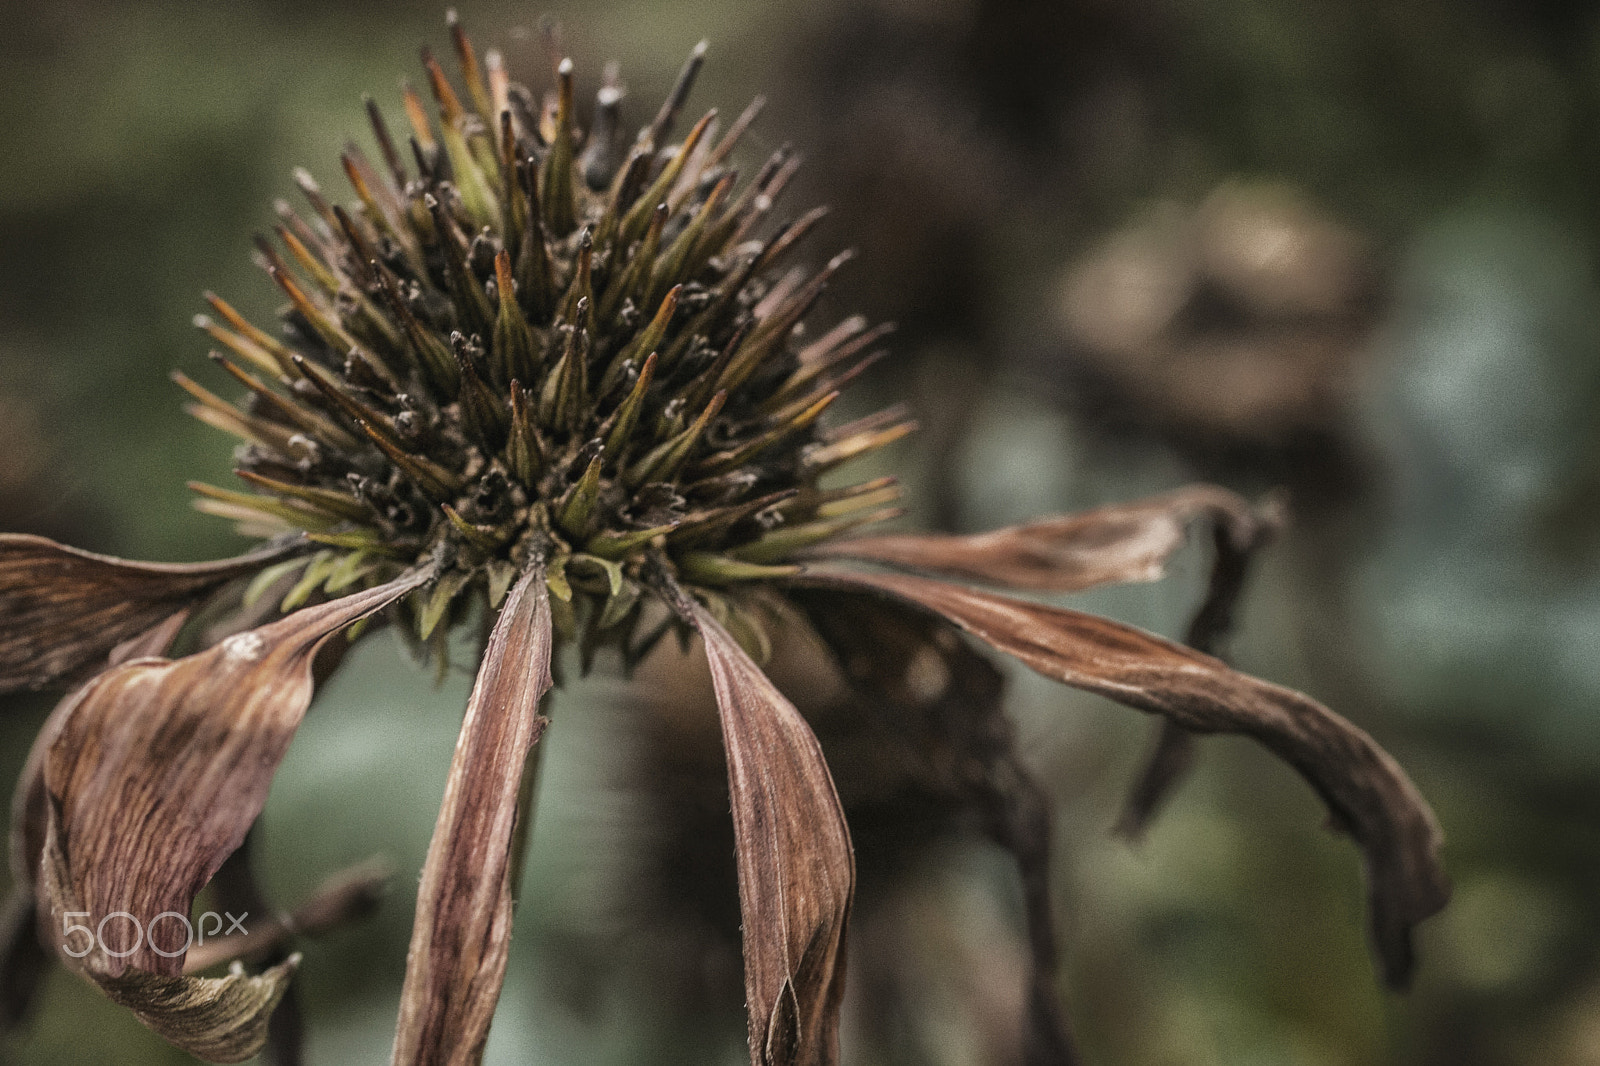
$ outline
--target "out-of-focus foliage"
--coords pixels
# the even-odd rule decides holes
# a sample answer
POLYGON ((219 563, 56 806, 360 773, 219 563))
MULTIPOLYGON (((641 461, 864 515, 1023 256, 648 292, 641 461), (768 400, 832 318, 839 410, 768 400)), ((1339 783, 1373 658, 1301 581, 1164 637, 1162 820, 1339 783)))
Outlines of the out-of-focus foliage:
MULTIPOLYGON (((1200 770, 1137 848, 1107 832, 1148 737, 1124 712, 1017 675, 1011 699, 1035 773, 1053 790, 1064 998, 1093 1063, 1495 1064, 1600 1063, 1600 441, 1593 412, 1600 397, 1600 18, 1587 4, 1501 0, 1156 2, 911 0, 801 4, 620 0, 553 6, 588 90, 614 57, 638 100, 656 100, 696 39, 713 42, 695 103, 734 112, 756 91, 771 98, 753 144, 795 141, 809 160, 787 206, 835 204, 816 248, 862 248, 825 308, 900 322, 877 387, 911 393, 926 430, 902 455, 922 523, 972 529, 1166 488, 1203 474, 1251 492, 1286 483, 1296 524, 1262 560, 1232 649, 1240 666, 1315 694, 1376 734, 1411 771, 1443 820, 1457 900, 1422 932, 1423 969, 1409 997, 1381 993, 1362 946, 1360 889, 1343 842, 1314 831, 1317 806, 1292 777, 1240 743, 1206 742, 1200 770)), ((430 4, 101 0, 10 5, 0 47, 0 525, 143 559, 210 559, 239 548, 223 524, 190 511, 184 480, 228 478, 228 443, 182 415, 166 369, 199 365, 207 344, 188 324, 210 288, 264 322, 276 297, 248 254, 299 164, 335 188, 339 146, 361 130, 363 90, 393 112, 420 40, 442 41, 443 8, 430 4)), ((488 1061, 739 1062, 743 1044, 730 833, 704 670, 666 653, 647 673, 649 700, 588 692, 557 703, 513 962, 488 1061)), ((377 919, 310 945, 301 974, 315 1064, 382 1060, 393 1024, 414 889, 468 679, 430 691, 396 648, 377 642, 319 698, 279 777, 264 820, 262 865, 277 901, 292 906, 333 870, 381 850, 403 871, 377 919)), ((845 1056, 851 1063, 1009 1063, 1024 970, 1015 874, 970 826, 902 808, 856 823, 863 878, 845 1056)), ((0 1052, 20 1063, 162 1063, 183 1059, 68 977, 55 978, 30 1036, 0 1052)), ((1205 574, 1197 554, 1167 583, 1073 602, 1176 635, 1205 574)), ((497 0, 462 8, 472 31, 538 84, 540 9, 497 0)), ((0 780, 12 781, 47 702, 18 697, 0 714, 0 780)))

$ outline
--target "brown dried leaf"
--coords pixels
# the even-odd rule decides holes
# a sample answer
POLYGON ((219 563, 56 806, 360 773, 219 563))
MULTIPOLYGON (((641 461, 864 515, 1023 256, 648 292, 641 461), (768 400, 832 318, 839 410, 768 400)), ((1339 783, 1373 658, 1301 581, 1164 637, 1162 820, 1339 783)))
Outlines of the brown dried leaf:
POLYGON ((1166 560, 1184 544, 1189 523, 1207 517, 1239 542, 1253 541, 1267 518, 1254 511, 1244 499, 1220 487, 1201 484, 1134 502, 1108 506, 1077 514, 1050 517, 974 535, 896 534, 858 538, 822 544, 808 553, 814 558, 863 560, 1024 590, 1074 592, 1109 583, 1148 582, 1161 578, 1166 560))
POLYGON ((506 600, 487 646, 463 722, 421 882, 392 1059, 393 1064, 475 1064, 480 1060, 504 977, 512 926, 511 845, 517 817, 517 797, 529 754, 548 721, 538 713, 539 701, 551 685, 552 620, 543 564, 527 569, 506 600))
POLYGON ((256 977, 182 978, 187 927, 177 920, 153 921, 168 911, 187 918, 194 897, 241 842, 262 808, 273 775, 311 699, 313 658, 327 638, 427 582, 432 572, 420 569, 385 585, 302 611, 181 660, 137 658, 100 675, 64 701, 59 733, 49 747, 43 772, 50 804, 39 886, 41 918, 53 933, 81 925, 100 934, 62 937, 63 961, 134 1011, 151 1028, 196 1054, 222 1061, 224 1055, 253 1055, 292 965, 256 977), (137 950, 117 958, 133 938, 131 920, 107 915, 130 914, 146 933, 137 950))
POLYGON ((1437 855, 1443 839, 1429 806, 1393 759, 1364 732, 1305 695, 1239 673, 1209 656, 1109 620, 910 576, 831 573, 810 575, 806 580, 879 591, 934 612, 1047 677, 1164 717, 1194 733, 1240 733, 1253 737, 1296 769, 1328 803, 1334 826, 1352 836, 1363 852, 1368 883, 1372 939, 1387 984, 1406 986, 1413 968, 1411 928, 1446 905, 1450 890, 1437 855))
POLYGON ((854 859, 843 811, 818 742, 806 721, 708 611, 678 589, 672 589, 674 608, 695 626, 704 640, 719 708, 733 811, 743 933, 751 1066, 830 1066, 838 1060, 837 1031, 844 986, 846 925, 854 891, 854 859))
POLYGON ((296 542, 225 560, 191 564, 161 564, 133 562, 74 549, 34 535, 0 534, 0 679, 0 693, 77 680, 100 668, 115 646, 142 633, 178 609, 190 605, 231 580, 253 572, 302 548, 296 542))

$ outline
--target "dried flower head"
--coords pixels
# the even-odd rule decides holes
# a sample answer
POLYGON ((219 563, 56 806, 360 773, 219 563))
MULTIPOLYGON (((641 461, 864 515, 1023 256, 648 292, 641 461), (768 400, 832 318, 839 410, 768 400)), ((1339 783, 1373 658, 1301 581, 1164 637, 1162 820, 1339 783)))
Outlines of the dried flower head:
MULTIPOLYGON (((892 480, 834 485, 825 474, 910 432, 897 409, 828 429, 822 418, 884 333, 853 317, 809 341, 801 323, 846 256, 812 273, 788 263, 821 212, 768 223, 797 159, 782 149, 742 183, 729 160, 759 101, 720 134, 714 112, 671 141, 704 51, 697 49, 657 115, 630 140, 619 136, 622 90, 608 77, 582 131, 568 59, 542 98, 510 80, 494 52, 480 57, 452 19, 462 92, 424 50, 437 118, 408 90, 409 153, 369 105, 381 166, 352 146, 341 159, 356 202, 338 207, 302 172, 308 217, 282 206, 277 243, 260 241, 261 261, 289 299, 281 336, 253 326, 218 296, 197 323, 220 347, 212 358, 244 394, 233 402, 179 373, 196 417, 236 437, 243 491, 196 484, 200 506, 268 542, 240 559, 189 565, 132 564, 25 536, 0 536, 0 689, 82 682, 50 716, 19 787, 12 856, 44 941, 58 958, 170 1040, 212 1061, 238 1061, 259 1051, 296 963, 293 920, 262 930, 272 949, 260 973, 195 974, 223 956, 189 949, 183 921, 206 884, 253 893, 240 848, 331 655, 375 618, 389 620, 443 662, 450 627, 480 619, 488 633, 422 878, 393 1062, 477 1062, 504 976, 541 713, 563 647, 577 646, 584 670, 606 648, 630 666, 671 630, 702 637, 719 708, 737 846, 752 1064, 833 1063, 855 863, 843 812, 815 735, 759 668, 772 626, 812 622, 868 697, 895 699, 896 673, 921 651, 960 671, 983 661, 953 635, 958 628, 1050 677, 1165 717, 1171 726, 1130 810, 1142 822, 1184 762, 1191 732, 1252 734, 1306 776, 1366 854, 1376 946, 1391 984, 1408 977, 1410 928, 1444 903, 1437 827, 1408 779, 1367 736, 1307 697, 1239 674, 1209 655, 1264 523, 1233 494, 1203 486, 1131 505, 968 537, 841 537, 896 513, 892 480), (1030 590, 1073 591, 1108 582, 1154 579, 1195 520, 1215 528, 1219 562, 1212 595, 1188 649, 1116 623, 899 571, 1030 590), (190 625, 200 608, 237 610, 231 625, 190 625)), ((1034 1045, 1070 1054, 1051 986, 1052 934, 1035 914, 1034 1045)), ((296 914, 343 915, 366 875, 336 883, 296 914)), ((21 934, 4 957, 8 988, 39 956, 21 934)), ((1040 845, 1038 804, 1011 828, 1020 852, 1040 845)), ((1000 712, 974 704, 975 729, 1000 712)))

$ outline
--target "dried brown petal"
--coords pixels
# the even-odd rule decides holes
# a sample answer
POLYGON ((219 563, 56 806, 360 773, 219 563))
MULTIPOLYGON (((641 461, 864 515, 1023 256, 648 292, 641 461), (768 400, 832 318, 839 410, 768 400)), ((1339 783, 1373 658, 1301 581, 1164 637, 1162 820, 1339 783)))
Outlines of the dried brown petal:
POLYGON ((710 613, 675 587, 670 591, 676 611, 694 625, 704 640, 719 708, 733 811, 743 933, 751 1066, 830 1066, 838 1059, 837 1032, 844 985, 846 927, 854 890, 854 859, 844 815, 820 747, 809 725, 710 613))
POLYGON ((241 842, 262 808, 273 775, 311 699, 313 658, 328 637, 425 583, 432 574, 423 569, 373 589, 305 610, 181 660, 139 658, 108 670, 64 701, 60 729, 45 758, 44 776, 50 802, 39 886, 41 920, 61 937, 62 959, 164 1036, 198 1055, 249 1057, 264 1038, 266 1021, 292 966, 278 967, 258 977, 194 978, 181 976, 188 929, 174 915, 187 918, 194 897, 241 842), (144 934, 134 947, 134 921, 144 934), (73 925, 90 930, 63 935, 73 925))
POLYGON ((250 976, 239 969, 222 978, 177 977, 128 968, 115 977, 98 971, 99 939, 72 920, 87 915, 74 890, 67 858, 58 845, 61 833, 52 802, 47 830, 47 843, 41 867, 40 896, 52 902, 50 919, 62 921, 63 949, 71 936, 95 943, 75 965, 88 967, 82 970, 111 1000, 130 1009, 145 1025, 179 1047, 209 1062, 236 1063, 257 1055, 266 1041, 271 1014, 288 989, 288 980, 298 965, 299 954, 258 975, 250 976))
POLYGON ((1148 499, 1103 507, 1077 514, 1050 517, 975 535, 891 534, 826 543, 811 551, 812 557, 868 561, 1025 590, 1074 592, 1109 583, 1152 582, 1162 577, 1166 560, 1184 545, 1188 525, 1198 518, 1211 518, 1235 540, 1252 541, 1263 520, 1244 499, 1229 491, 1212 485, 1194 485, 1148 499))
MULTIPOLYGON (((76 702, 75 693, 63 698, 46 719, 35 738, 13 796, 10 844, 10 859, 14 881, 19 887, 32 893, 38 878, 49 809, 44 780, 44 770, 47 753, 76 702)), ((148 630, 117 645, 108 657, 105 666, 110 667, 139 658, 164 655, 192 612, 187 608, 182 608, 148 630)))
POLYGON ((547 721, 538 712, 540 698, 551 686, 552 619, 542 563, 527 569, 506 600, 487 646, 459 736, 434 834, 423 870, 392 1059, 394 1064, 475 1064, 480 1060, 504 977, 512 925, 511 844, 517 817, 517 797, 527 760, 547 721))
POLYGON ((1366 733, 1302 694, 1238 673, 1214 658, 1109 620, 910 576, 832 573, 811 575, 807 580, 879 591, 930 610, 1045 676, 1167 718, 1195 733, 1241 733, 1253 737, 1300 772, 1329 805, 1334 826, 1352 836, 1364 853, 1373 939, 1386 983, 1401 988, 1408 982, 1414 963, 1410 933, 1416 924, 1445 906, 1450 890, 1437 856, 1443 838, 1429 807, 1399 766, 1366 733))
MULTIPOLYGON (((1200 484, 1131 503, 1108 506, 1075 515, 1057 516, 971 536, 903 534, 861 538, 822 545, 810 554, 819 558, 859 559, 1020 589, 1063 592, 1081 591, 1101 584, 1152 581, 1162 577, 1166 560, 1184 545, 1188 525, 1199 519, 1211 520, 1216 557, 1207 597, 1191 624, 1186 643, 1211 655, 1232 624, 1232 610, 1252 552, 1266 540, 1280 521, 1276 500, 1254 510, 1244 499, 1220 487, 1200 484)), ((1194 736, 1169 720, 1161 725, 1156 742, 1129 795, 1117 827, 1120 834, 1137 839, 1195 761, 1194 736)))
MULTIPOLYGON (((9 848, 14 887, 0 922, 0 1032, 12 1028, 27 1016, 41 979, 54 956, 42 943, 37 918, 36 889, 50 808, 44 782, 44 758, 74 700, 69 695, 54 708, 37 735, 19 778, 13 797, 9 848)), ((182 608, 146 632, 115 646, 106 663, 110 667, 135 658, 163 655, 189 617, 189 608, 182 608)))
MULTIPOLYGON (((272 776, 312 697, 311 661, 325 640, 344 627, 376 611, 425 582, 430 574, 420 570, 376 588, 291 614, 278 622, 228 638, 210 650, 178 660, 141 658, 106 671, 65 702, 60 730, 45 758, 45 783, 59 813, 59 839, 74 893, 94 922, 115 911, 130 912, 143 923, 168 909, 186 914, 190 901, 239 843, 259 812, 272 776)), ((181 972, 181 959, 164 957, 147 944, 132 956, 120 960, 96 949, 82 965, 112 978, 130 966, 171 976, 181 972)), ((164 927, 154 938, 165 949, 182 938, 164 927)))
POLYGON ((134 1012, 141 1021, 171 1043, 208 1062, 231 1063, 244 1061, 258 1054, 266 1037, 266 1022, 286 992, 301 955, 296 955, 254 977, 238 972, 219 978, 169 977, 132 970, 100 984, 109 998, 134 1012))
POLYGON ((79 679, 100 668, 115 646, 146 631, 179 608, 189 605, 232 579, 249 574, 301 548, 294 543, 230 559, 196 564, 161 564, 133 562, 74 549, 34 535, 0 534, 0 679, 0 693, 79 679))

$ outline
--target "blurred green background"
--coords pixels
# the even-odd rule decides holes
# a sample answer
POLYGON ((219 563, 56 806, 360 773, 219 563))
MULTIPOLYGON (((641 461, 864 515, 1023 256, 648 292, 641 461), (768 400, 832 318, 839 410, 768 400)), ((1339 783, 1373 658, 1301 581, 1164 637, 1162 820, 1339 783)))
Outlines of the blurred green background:
MULTIPOLYGON (((479 47, 500 46, 517 76, 544 87, 539 18, 557 15, 584 86, 620 60, 634 122, 647 118, 695 41, 710 38, 710 59, 690 105, 735 112, 758 91, 772 101, 750 141, 750 161, 791 140, 809 159, 784 208, 835 205, 811 258, 851 244, 863 253, 811 321, 862 311, 901 327, 861 400, 908 399, 925 428, 897 457, 921 525, 970 530, 1211 479, 1252 494, 1284 487, 1295 523, 1261 560, 1231 653, 1242 668, 1310 692, 1373 732, 1409 770, 1443 821, 1455 902, 1422 929, 1417 987, 1404 997, 1380 991, 1366 954, 1356 853, 1321 829, 1319 804, 1288 770, 1243 741, 1206 740, 1200 769, 1137 849, 1107 831, 1150 736, 1140 716, 1019 674, 1010 697, 1031 766, 1053 789, 1063 996, 1090 1062, 1106 1064, 1600 1064, 1600 423, 1591 414, 1600 398, 1600 13, 1575 0, 1346 0, 820 0, 812 3, 610 2, 461 6, 479 47)), ((190 561, 238 551, 241 540, 188 505, 186 478, 228 484, 230 442, 182 415, 171 366, 212 382, 192 317, 211 288, 266 325, 278 300, 248 252, 302 164, 335 192, 343 141, 364 138, 363 91, 398 118, 400 76, 419 80, 418 43, 447 51, 442 8, 431 3, 10 1, 0 53, 0 525, 134 558, 190 561)), ((651 900, 668 785, 647 770, 665 720, 689 735, 714 721, 694 667, 667 664, 650 699, 602 677, 559 694, 513 960, 487 1062, 736 1063, 745 1060, 731 885, 723 868, 685 875, 710 901, 651 900)), ((336 869, 381 853, 399 870, 377 918, 307 945, 300 978, 312 1064, 384 1061, 401 978, 414 890, 470 677, 459 670, 437 689, 386 635, 364 645, 320 696, 280 774, 260 830, 267 889, 287 907, 336 869)), ((1023 969, 1018 886, 1003 856, 958 825, 910 846, 866 897, 850 961, 857 983, 899 988, 892 1018, 857 1000, 846 1010, 848 1063, 1014 1063, 1023 969)), ((189 1062, 70 976, 55 974, 31 1030, 0 1045, 0 1061, 45 1064, 189 1062)), ((1207 564, 1191 549, 1166 582, 1072 601, 1169 635, 1181 633, 1207 564)), ((0 780, 13 780, 49 700, 8 697, 0 717, 0 780)))

